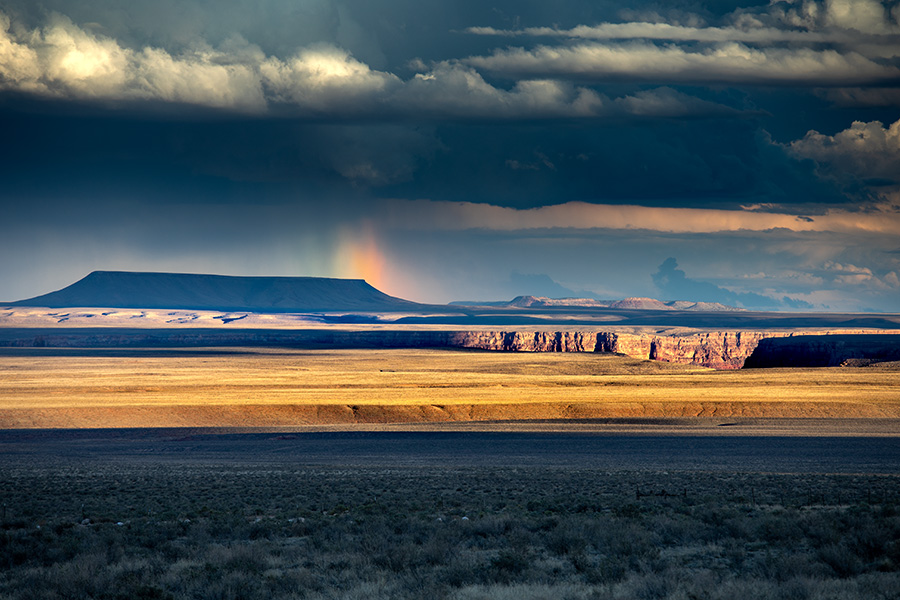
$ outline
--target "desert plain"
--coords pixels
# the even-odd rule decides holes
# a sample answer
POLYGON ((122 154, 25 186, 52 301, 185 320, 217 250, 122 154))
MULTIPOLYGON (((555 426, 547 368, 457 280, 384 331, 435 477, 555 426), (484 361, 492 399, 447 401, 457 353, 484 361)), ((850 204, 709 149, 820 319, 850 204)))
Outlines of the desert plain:
POLYGON ((628 419, 673 419, 670 429, 707 426, 716 434, 772 431, 780 422, 780 432, 817 436, 826 433, 900 435, 900 363, 887 362, 861 367, 720 370, 598 353, 493 352, 476 350, 437 349, 146 348, 140 349, 0 348, 0 425, 5 429, 37 428, 190 427, 350 428, 384 426, 480 426, 499 430, 531 428, 624 428, 628 419))
MULTIPOLYGON (((482 318, 451 311, 450 317, 371 314, 327 316, 184 310, 15 309, 0 313, 0 596, 7 598, 199 598, 539 600, 655 598, 842 599, 895 598, 900 584, 900 365, 893 357, 894 315, 878 319, 889 327, 874 337, 859 336, 859 318, 807 319, 803 336, 793 338, 780 315, 728 315, 725 320, 764 319, 783 339, 770 356, 794 355, 838 365, 715 369, 698 363, 721 351, 742 362, 753 353, 738 336, 696 327, 717 316, 704 313, 685 326, 675 318, 649 329, 645 321, 660 316, 640 311, 486 315, 485 320, 515 320, 520 331, 497 333, 474 321, 460 338, 454 320, 482 318), (584 329, 618 323, 619 340, 646 341, 677 362, 603 351, 580 351, 584 329), (429 342, 472 339, 479 347, 429 347, 429 342)), ((622 348, 644 353, 636 342, 622 348)))

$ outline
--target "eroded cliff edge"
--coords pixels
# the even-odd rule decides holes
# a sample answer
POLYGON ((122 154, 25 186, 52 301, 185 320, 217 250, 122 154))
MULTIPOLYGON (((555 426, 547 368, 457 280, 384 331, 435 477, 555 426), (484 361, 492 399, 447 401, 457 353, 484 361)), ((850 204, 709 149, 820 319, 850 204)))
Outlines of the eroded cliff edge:
POLYGON ((762 367, 783 366, 833 366, 852 359, 900 360, 900 331, 882 330, 779 331, 719 331, 673 335, 663 335, 601 331, 503 331, 475 330, 459 331, 310 329, 300 330, 206 329, 112 329, 108 328, 36 329, 0 329, 0 346, 15 347, 112 348, 137 348, 227 346, 280 346, 322 348, 460 348, 514 352, 603 352, 624 354, 634 358, 695 365, 719 369, 739 369, 745 365, 762 367))
POLYGON ((623 354, 636 358, 702 366, 718 369, 740 369, 750 359, 751 366, 836 366, 849 359, 864 359, 899 360, 900 353, 900 332, 880 330, 836 330, 808 332, 738 331, 710 332, 682 335, 659 335, 606 332, 461 332, 456 334, 450 345, 467 348, 508 351, 555 352, 610 352, 623 354), (776 343, 777 338, 791 338, 791 343, 776 343))

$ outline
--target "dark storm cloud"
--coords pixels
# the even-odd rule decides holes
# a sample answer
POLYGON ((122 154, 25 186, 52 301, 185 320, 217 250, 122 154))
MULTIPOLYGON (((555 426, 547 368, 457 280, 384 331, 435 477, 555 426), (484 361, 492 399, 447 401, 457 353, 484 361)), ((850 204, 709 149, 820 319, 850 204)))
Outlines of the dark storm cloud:
MULTIPOLYGON (((380 17, 369 3, 266 2, 244 22, 238 4, 217 10, 203 3, 164 5, 150 15, 144 3, 112 2, 71 4, 46 2, 44 11, 12 3, 0 63, 0 87, 64 103, 74 100, 131 116, 137 130, 142 111, 168 104, 172 114, 196 115, 202 107, 218 111, 218 126, 181 123, 141 137, 143 148, 125 135, 115 139, 122 122, 94 123, 106 146, 95 148, 99 155, 133 156, 127 169, 115 168, 112 180, 152 163, 157 170, 172 166, 166 180, 174 185, 196 173, 198 189, 234 188, 231 181, 266 181, 263 197, 271 192, 271 180, 303 188, 372 189, 378 195, 478 201, 511 206, 535 206, 575 200, 598 202, 641 202, 653 205, 754 203, 845 203, 837 189, 819 180, 815 165, 773 143, 759 127, 772 119, 745 98, 698 88, 623 86, 600 89, 559 79, 494 81, 458 60, 472 44, 489 44, 492 37, 461 33, 465 27, 479 21, 495 28, 545 24, 543 9, 530 4, 506 4, 493 11, 470 4, 452 11, 445 5, 428 13, 404 1, 380 5, 380 17), (282 28, 286 21, 297 24, 293 38, 282 28), (263 35, 264 23, 276 24, 270 36, 263 35), (436 33, 430 44, 422 32, 436 33)), ((628 13, 635 21, 618 25, 616 36, 646 36, 657 30, 665 37, 718 38, 743 30, 745 38, 795 35, 782 27, 789 19, 768 14, 769 24, 741 26, 732 5, 720 4, 719 12, 688 6, 679 14, 679 25, 652 23, 646 19, 665 17, 650 3, 628 13), (703 26, 704 21, 730 18, 727 27, 703 26)), ((558 35, 599 35, 611 24, 587 26, 577 18, 608 19, 617 16, 610 6, 565 5, 557 21, 568 25, 558 35)), ((103 167, 95 164, 92 176, 103 176, 103 167)), ((798 69, 804 62, 776 61, 798 69)))
MULTIPOLYGON (((73 100, 131 114, 138 130, 141 111, 161 103, 191 118, 190 105, 221 111, 218 126, 160 126, 167 133, 142 137, 143 149, 116 132, 122 123, 94 123, 106 146, 95 148, 99 155, 134 156, 129 169, 115 169, 113 180, 146 164, 173 165, 168 182, 197 174, 200 188, 233 187, 229 181, 295 182, 303 188, 372 188, 378 195, 472 200, 512 206, 534 206, 574 200, 601 202, 641 202, 657 205, 764 202, 791 203, 835 203, 847 200, 817 176, 816 165, 796 160, 810 155, 797 149, 789 155, 760 130, 761 120, 773 120, 742 98, 697 88, 621 86, 602 90, 557 79, 496 82, 457 60, 472 43, 489 44, 492 37, 460 32, 479 20, 498 32, 518 24, 529 36, 544 32, 543 10, 532 4, 507 4, 490 11, 470 3, 452 11, 446 5, 426 12, 407 2, 385 3, 376 12, 369 3, 265 2, 243 22, 240 4, 212 7, 204 3, 165 4, 152 12, 142 3, 108 1, 104 3, 43 3, 43 9, 11 3, 0 54, 0 87, 63 102, 73 100), (306 124, 284 124, 287 117, 303 119, 306 124), (292 37, 283 23, 294 23, 292 37), (436 33, 429 44, 423 32, 436 33), (264 36, 264 23, 275 27, 264 36), (485 125, 465 125, 473 119, 485 125)), ((785 29, 797 19, 790 7, 743 13, 720 3, 718 12, 687 5, 677 16, 678 24, 650 22, 667 17, 651 4, 630 8, 631 23, 586 25, 577 18, 600 20, 617 16, 609 5, 566 4, 550 34, 566 37, 615 37, 720 40, 732 35, 749 41, 860 34, 846 18, 829 30, 822 19, 810 21, 805 32, 785 29), (726 19, 727 24, 713 28, 704 22, 726 19)), ((870 22, 868 36, 891 34, 887 16, 880 31, 870 22)), ((776 67, 805 70, 803 61, 783 59, 776 67)), ((624 62, 628 69, 662 61, 624 62)), ((710 54, 720 58, 732 55, 721 49, 710 54)), ((764 60, 753 68, 771 71, 764 60)), ((840 74, 833 63, 827 72, 840 74)))
POLYGON ((561 123, 506 126, 491 124, 441 126, 437 132, 445 149, 438 161, 423 164, 414 182, 384 189, 386 195, 481 202, 520 207, 554 204, 572 200, 617 203, 639 203, 654 206, 729 206, 757 202, 774 202, 792 204, 847 202, 846 198, 816 176, 814 164, 798 161, 758 131, 754 121, 717 119, 701 121, 668 120, 645 123, 630 121, 586 124, 561 123))
MULTIPOLYGON (((783 306, 783 302, 776 301, 769 297, 751 292, 736 293, 707 282, 689 278, 683 270, 677 268, 677 260, 670 257, 661 264, 657 272, 652 275, 653 282, 665 296, 665 300, 673 300, 681 298, 689 298, 693 301, 717 302, 746 308, 767 309, 775 309, 783 306)), ((796 308, 800 305, 793 301, 789 308, 796 308)), ((807 304, 807 308, 812 306, 807 304)))
POLYGON ((842 202, 846 200, 815 176, 815 164, 800 162, 758 134, 752 121, 720 119, 709 123, 676 120, 648 123, 629 121, 576 124, 569 122, 508 124, 484 123, 327 123, 263 119, 152 120, 138 116, 90 114, 49 115, 8 108, 0 117, 15 144, 2 148, 6 190, 43 190, 48 194, 109 196, 113 191, 163 203, 180 200, 236 201, 249 196, 257 200, 301 202, 317 193, 339 192, 355 198, 367 189, 376 196, 461 200, 522 207, 556 204, 574 200, 657 205, 735 205, 758 202, 801 203, 842 202), (45 176, 52 164, 54 177, 45 176))

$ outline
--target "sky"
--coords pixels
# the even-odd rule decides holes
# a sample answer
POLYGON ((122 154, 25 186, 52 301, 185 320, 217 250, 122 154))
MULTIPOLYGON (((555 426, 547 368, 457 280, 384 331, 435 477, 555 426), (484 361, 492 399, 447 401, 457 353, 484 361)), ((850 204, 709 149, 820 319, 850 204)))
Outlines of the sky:
POLYGON ((900 312, 900 2, 868 0, 711 1, 349 0, 0 0, 0 300, 17 300, 59 289, 96 269, 363 278, 385 292, 418 301, 503 300, 522 295, 712 301, 753 309, 900 312))

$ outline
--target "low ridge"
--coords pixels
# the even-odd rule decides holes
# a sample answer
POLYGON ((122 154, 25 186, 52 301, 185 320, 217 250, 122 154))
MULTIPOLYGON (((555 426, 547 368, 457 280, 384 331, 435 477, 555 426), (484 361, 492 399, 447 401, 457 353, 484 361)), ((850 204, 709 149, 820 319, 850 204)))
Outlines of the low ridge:
POLYGON ((52 308, 78 307, 143 308, 162 308, 204 310, 237 310, 279 312, 398 311, 415 309, 423 305, 387 295, 362 280, 309 277, 249 277, 194 274, 105 271, 95 271, 75 283, 57 291, 12 303, 21 306, 42 306, 52 308))
POLYGON ((746 310, 714 302, 675 301, 663 302, 652 298, 632 297, 617 301, 582 298, 553 298, 529 296, 519 296, 506 303, 488 303, 492 305, 499 305, 522 308, 574 307, 581 308, 601 308, 668 311, 678 310, 685 311, 710 312, 743 311, 746 310))

